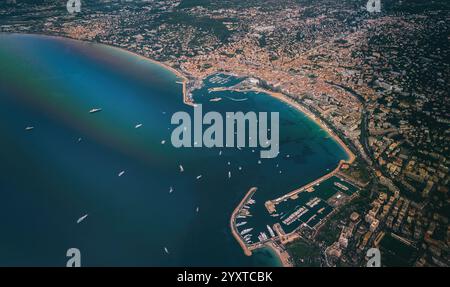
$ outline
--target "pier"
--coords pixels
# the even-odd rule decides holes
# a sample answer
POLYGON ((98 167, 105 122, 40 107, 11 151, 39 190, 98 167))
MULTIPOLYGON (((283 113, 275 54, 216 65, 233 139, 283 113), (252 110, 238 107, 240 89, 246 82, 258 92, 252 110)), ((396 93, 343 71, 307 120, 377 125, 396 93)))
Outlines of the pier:
POLYGON ((240 235, 236 227, 235 222, 236 217, 241 209, 245 204, 253 195, 256 191, 257 189, 256 187, 252 187, 247 193, 233 212, 230 221, 230 225, 232 232, 233 235, 243 250, 245 254, 245 255, 250 256, 252 255, 252 250, 256 248, 249 248, 243 240, 240 235))

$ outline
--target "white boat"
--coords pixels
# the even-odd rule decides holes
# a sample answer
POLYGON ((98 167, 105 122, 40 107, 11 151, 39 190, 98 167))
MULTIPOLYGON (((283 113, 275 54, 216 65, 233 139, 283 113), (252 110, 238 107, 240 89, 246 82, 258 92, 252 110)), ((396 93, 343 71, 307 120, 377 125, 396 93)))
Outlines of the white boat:
POLYGON ((82 141, 82 138, 78 138, 77 141, 78 143, 82 141))
POLYGON ((167 141, 163 140, 162 139, 161 144, 165 144, 165 142, 167 141))
POLYGON ((231 171, 228 171, 228 178, 231 178, 231 171))
POLYGON ((346 186, 338 182, 334 182, 334 185, 345 191, 346 191, 350 189, 346 186))
POLYGON ((248 222, 244 221, 242 222, 240 222, 236 224, 236 227, 238 227, 246 224, 248 222))
POLYGON ((79 224, 80 223, 88 217, 88 214, 86 214, 84 215, 77 220, 77 224, 79 224))
POLYGON ((217 98, 213 98, 208 101, 212 102, 217 102, 222 100, 222 98, 218 97, 217 98))
POLYGON ((183 166, 181 165, 179 165, 180 172, 183 172, 184 170, 183 166))
POLYGON ((168 247, 164 247, 164 250, 166 254, 169 254, 169 252, 167 248, 168 247))
POLYGON ((89 113, 92 113, 90 114, 95 113, 102 111, 102 109, 100 108, 94 108, 90 110, 89 113))
POLYGON ((135 129, 137 129, 143 126, 143 124, 136 124, 135 127, 135 129))
POLYGON ((196 210, 197 214, 199 211, 199 207, 197 207, 196 210))
POLYGON ((171 194, 173 191, 173 187, 171 186, 169 190, 169 194, 171 194))
POLYGON ((120 177, 124 175, 125 173, 125 171, 120 171, 122 172, 119 172, 118 176, 120 177))
POLYGON ((202 175, 199 175, 195 178, 198 180, 202 178, 202 175))
POLYGON ((34 127, 30 126, 29 126, 25 128, 26 131, 30 131, 34 129, 34 127))
POLYGON ((269 232, 271 237, 275 237, 275 234, 271 227, 268 225, 267 224, 267 228, 269 232))
POLYGON ((222 154, 222 151, 219 151, 219 156, 223 155, 222 154))
POLYGON ((254 229, 252 228, 248 228, 250 229, 245 229, 239 234, 244 235, 248 233, 254 229))

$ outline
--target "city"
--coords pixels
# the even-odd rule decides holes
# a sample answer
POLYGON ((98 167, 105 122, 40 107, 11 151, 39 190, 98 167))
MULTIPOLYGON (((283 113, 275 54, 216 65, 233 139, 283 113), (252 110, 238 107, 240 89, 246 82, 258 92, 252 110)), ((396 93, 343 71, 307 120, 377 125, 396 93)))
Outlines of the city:
POLYGON ((10 1, 0 3, 0 32, 51 35, 115 46, 163 63, 180 72, 187 80, 187 96, 202 86, 202 80, 211 75, 222 73, 255 79, 245 88, 260 89, 281 94, 304 109, 334 133, 355 156, 354 160, 339 165, 336 175, 356 187, 357 191, 342 202, 336 203, 332 212, 313 228, 303 225, 293 231, 295 240, 278 239, 274 248, 289 254, 289 264, 297 266, 365 266, 367 250, 373 247, 381 249, 384 266, 450 266, 449 183, 450 101, 448 101, 450 72, 450 2, 443 0, 430 2, 382 0, 381 12, 370 13, 365 9, 366 1, 301 0, 227 1, 180 0, 152 1, 82 1, 80 13, 69 13, 60 1, 10 1))

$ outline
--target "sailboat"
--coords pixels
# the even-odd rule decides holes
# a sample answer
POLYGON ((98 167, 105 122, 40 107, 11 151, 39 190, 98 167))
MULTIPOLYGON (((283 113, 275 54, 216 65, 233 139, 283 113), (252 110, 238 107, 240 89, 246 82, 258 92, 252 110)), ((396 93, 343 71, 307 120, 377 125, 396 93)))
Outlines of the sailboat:
POLYGON ((79 224, 80 223, 88 217, 88 214, 86 214, 84 215, 77 220, 77 224, 79 224))
POLYGON ((100 108, 94 108, 90 110, 89 113, 92 113, 90 114, 95 113, 102 111, 102 109, 100 108))

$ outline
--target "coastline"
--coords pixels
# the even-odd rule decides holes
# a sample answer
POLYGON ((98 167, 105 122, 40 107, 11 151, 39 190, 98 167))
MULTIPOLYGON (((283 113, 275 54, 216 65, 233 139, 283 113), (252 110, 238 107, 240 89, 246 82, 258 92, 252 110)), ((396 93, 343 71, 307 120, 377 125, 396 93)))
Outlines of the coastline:
MULTIPOLYGON (((348 156, 347 160, 341 160, 336 169, 307 185, 306 186, 322 181, 325 177, 328 178, 335 174, 340 168, 341 164, 345 162, 350 164, 354 161, 356 157, 339 137, 324 123, 306 108, 284 94, 266 90, 261 88, 252 88, 251 91, 264 93, 292 106, 306 115, 328 133, 345 151, 348 156)), ((187 85, 189 80, 185 74, 165 63, 157 61, 134 52, 127 50, 124 48, 106 44, 87 41, 55 35, 18 33, 14 33, 12 34, 35 36, 40 36, 64 40, 68 40, 94 44, 116 49, 152 63, 168 70, 181 79, 183 99, 183 103, 190 106, 195 106, 194 101, 189 97, 187 85)), ((236 215, 245 202, 256 190, 256 188, 251 188, 243 198, 239 204, 234 210, 230 219, 230 225, 233 235, 247 256, 252 256, 251 248, 250 250, 238 233, 234 223, 236 215)), ((267 247, 273 250, 285 267, 293 267, 290 258, 288 251, 283 252, 278 249, 275 242, 269 241, 260 247, 267 247)), ((290 192, 283 196, 290 196, 294 193, 298 193, 299 190, 304 190, 305 186, 290 192)))
MULTIPOLYGON (((345 160, 340 160, 336 168, 317 179, 309 183, 291 191, 280 197, 273 200, 269 200, 268 202, 278 202, 297 194, 337 174, 343 164, 350 164, 354 162, 356 158, 355 154, 352 152, 339 136, 338 136, 320 119, 305 107, 291 98, 284 94, 254 87, 243 91, 252 91, 266 94, 275 98, 287 104, 292 106, 318 125, 330 135, 344 150, 348 158, 345 160)), ((289 253, 287 251, 281 252, 277 247, 275 241, 277 238, 270 240, 264 244, 252 249, 256 249, 266 247, 272 249, 282 263, 283 267, 294 267, 289 253)), ((233 235, 247 256, 252 255, 251 251, 246 244, 235 230, 235 223, 234 225, 235 216, 249 196, 250 190, 235 209, 231 217, 230 222, 233 235)), ((295 231, 290 234, 286 234, 285 237, 295 233, 295 231)), ((235 91, 242 92, 243 90, 236 89, 235 91)), ((232 89, 223 89, 226 90, 234 90, 232 89)))
POLYGON ((0 33, 5 34, 32 36, 36 36, 52 38, 62 40, 68 40, 80 42, 85 43, 94 44, 102 46, 109 48, 117 49, 121 51, 139 58, 143 60, 149 61, 156 65, 157 65, 171 72, 181 79, 182 89, 183 101, 186 105, 195 106, 194 102, 192 100, 188 95, 187 84, 189 80, 185 74, 167 64, 144 56, 135 52, 130 51, 124 48, 108 44, 100 43, 71 38, 63 36, 55 35, 40 34, 26 33, 0 33))

